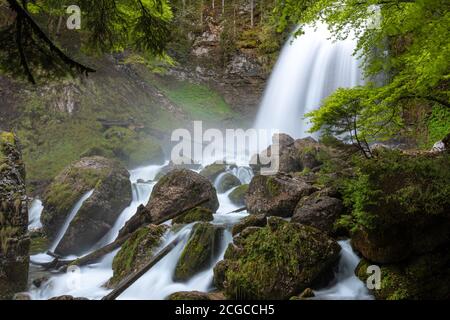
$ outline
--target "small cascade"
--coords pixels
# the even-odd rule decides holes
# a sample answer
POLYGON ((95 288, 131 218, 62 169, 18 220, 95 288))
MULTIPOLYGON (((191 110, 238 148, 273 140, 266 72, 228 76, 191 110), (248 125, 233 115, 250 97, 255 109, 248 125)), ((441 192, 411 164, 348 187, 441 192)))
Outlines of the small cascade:
POLYGON ((91 196, 94 191, 95 190, 90 190, 83 195, 72 208, 69 214, 66 218, 64 223, 60 230, 51 247, 50 246, 50 251, 54 252, 70 225, 70 224, 75 217, 77 213, 82 206, 85 201, 91 196))
POLYGON ((345 299, 362 300, 373 299, 364 283, 356 277, 355 272, 354 272, 360 260, 360 259, 353 250, 349 240, 344 241, 338 241, 342 249, 339 264, 333 282, 326 288, 321 290, 315 291, 316 299, 341 300, 345 299))
POLYGON ((44 208, 41 200, 39 199, 34 199, 31 203, 29 209, 28 208, 29 219, 28 230, 33 230, 41 228, 42 226, 40 219, 43 208, 44 208))

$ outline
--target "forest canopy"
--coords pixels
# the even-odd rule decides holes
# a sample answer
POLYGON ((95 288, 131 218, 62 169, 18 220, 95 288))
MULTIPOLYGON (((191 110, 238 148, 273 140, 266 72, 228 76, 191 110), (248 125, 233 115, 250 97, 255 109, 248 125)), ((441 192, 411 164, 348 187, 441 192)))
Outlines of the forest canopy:
MULTIPOLYGON (((35 77, 57 77, 70 72, 87 73, 96 71, 72 58, 71 54, 62 49, 58 41, 61 28, 65 28, 66 22, 63 17, 69 18, 66 2, 62 0, 0 0, 0 40, 2 44, 0 51, 0 69, 5 73, 15 75, 24 75, 30 82, 35 83, 35 77)), ((117 52, 127 49, 132 49, 136 51, 153 55, 161 55, 164 51, 167 39, 170 33, 168 25, 172 17, 171 8, 166 0, 74 0, 70 3, 80 8, 81 29, 77 31, 77 36, 73 35, 73 40, 79 40, 82 49, 91 53, 117 52)))
POLYGON ((364 147, 372 141, 390 137, 403 127, 404 114, 411 105, 418 103, 446 109, 450 107, 450 93, 449 89, 450 71, 450 43, 448 39, 450 32, 450 2, 442 0, 278 0, 275 12, 275 20, 280 31, 294 24, 304 25, 325 22, 336 38, 357 37, 358 44, 355 54, 360 57, 364 71, 366 85, 362 87, 338 90, 324 101, 322 107, 308 114, 313 124, 312 131, 322 130, 332 134, 349 133, 348 137, 364 147))

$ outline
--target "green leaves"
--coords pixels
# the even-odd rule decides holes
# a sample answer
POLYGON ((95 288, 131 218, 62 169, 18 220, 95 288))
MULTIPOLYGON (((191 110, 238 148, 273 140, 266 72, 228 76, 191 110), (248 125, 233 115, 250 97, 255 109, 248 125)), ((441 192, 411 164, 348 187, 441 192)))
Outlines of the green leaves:
POLYGON ((347 131, 347 139, 357 139, 368 142, 388 138, 399 131, 403 125, 402 114, 412 102, 419 101, 423 104, 437 103, 446 108, 450 107, 449 81, 450 77, 450 43, 447 38, 450 31, 450 4, 446 0, 321 0, 317 1, 303 0, 278 0, 275 12, 277 16, 279 29, 283 29, 292 24, 302 25, 326 22, 336 38, 344 38, 354 34, 359 42, 354 53, 361 56, 367 81, 367 86, 351 89, 339 89, 323 102, 322 108, 309 114, 313 123, 312 131, 324 130, 326 132, 340 135, 347 131), (373 9, 373 5, 377 6, 381 15, 376 28, 368 28, 368 15, 373 9), (383 83, 372 84, 368 81, 381 77, 385 79, 383 83))

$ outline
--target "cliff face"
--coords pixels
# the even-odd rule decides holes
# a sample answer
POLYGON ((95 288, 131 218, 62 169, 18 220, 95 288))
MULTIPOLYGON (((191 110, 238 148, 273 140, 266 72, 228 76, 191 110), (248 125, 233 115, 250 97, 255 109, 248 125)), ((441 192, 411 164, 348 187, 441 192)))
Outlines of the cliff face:
POLYGON ((214 88, 222 94, 226 102, 232 106, 234 110, 252 119, 257 111, 268 78, 287 35, 276 32, 270 21, 271 3, 265 6, 261 4, 252 8, 248 0, 222 2, 224 6, 218 0, 215 4, 207 2, 198 7, 194 4, 174 7, 174 27, 171 41, 168 46, 169 54, 178 62, 177 66, 170 69, 168 73, 178 79, 206 83, 214 88))
POLYGON ((22 160, 18 142, 16 138, 12 133, 4 132, 0 132, 0 243, 0 299, 9 299, 16 293, 26 289, 28 276, 29 257, 28 254, 30 241, 27 235, 28 215, 27 201, 25 185, 25 168, 22 160))

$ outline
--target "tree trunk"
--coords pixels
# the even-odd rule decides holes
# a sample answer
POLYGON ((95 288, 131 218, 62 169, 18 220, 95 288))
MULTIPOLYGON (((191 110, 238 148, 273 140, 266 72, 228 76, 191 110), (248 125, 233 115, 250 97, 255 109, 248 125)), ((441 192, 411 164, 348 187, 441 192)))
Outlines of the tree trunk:
POLYGON ((114 290, 104 297, 103 296, 102 300, 115 300, 119 296, 135 282, 163 258, 178 244, 180 240, 176 238, 147 263, 138 270, 130 275, 124 279, 118 284, 114 290))

